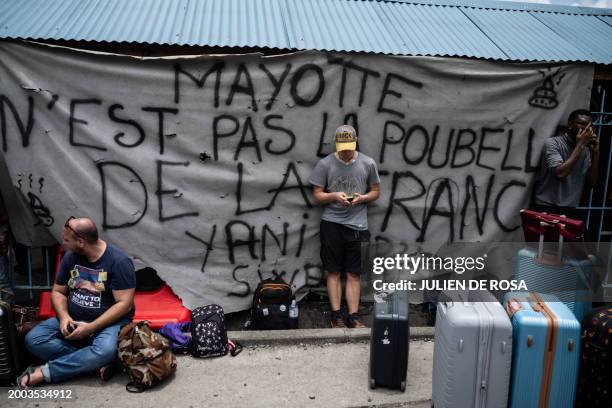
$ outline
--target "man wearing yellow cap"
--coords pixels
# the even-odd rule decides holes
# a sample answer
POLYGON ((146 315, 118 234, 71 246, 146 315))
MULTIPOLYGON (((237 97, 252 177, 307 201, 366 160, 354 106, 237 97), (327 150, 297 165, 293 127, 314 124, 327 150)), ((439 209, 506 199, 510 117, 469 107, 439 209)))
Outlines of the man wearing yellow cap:
POLYGON ((366 204, 376 200, 380 194, 380 179, 375 161, 357 150, 357 136, 354 128, 344 124, 336 130, 335 136, 336 152, 320 160, 314 168, 309 180, 313 187, 313 194, 316 201, 324 206, 320 228, 321 249, 320 254, 324 268, 327 272, 327 288, 331 309, 331 327, 365 327, 358 314, 360 295, 360 277, 362 262, 362 248, 366 247, 370 236, 368 229, 366 204), (341 274, 346 273, 346 300, 348 311, 346 319, 341 312, 342 287, 341 274))

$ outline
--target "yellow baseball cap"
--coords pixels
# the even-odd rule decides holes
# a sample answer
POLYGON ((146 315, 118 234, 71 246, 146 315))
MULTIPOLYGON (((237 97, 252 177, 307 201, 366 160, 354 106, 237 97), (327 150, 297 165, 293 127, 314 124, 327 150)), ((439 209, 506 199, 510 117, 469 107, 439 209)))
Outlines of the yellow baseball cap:
POLYGON ((355 129, 349 125, 342 125, 336 129, 335 134, 336 151, 351 150, 356 150, 357 138, 355 129))

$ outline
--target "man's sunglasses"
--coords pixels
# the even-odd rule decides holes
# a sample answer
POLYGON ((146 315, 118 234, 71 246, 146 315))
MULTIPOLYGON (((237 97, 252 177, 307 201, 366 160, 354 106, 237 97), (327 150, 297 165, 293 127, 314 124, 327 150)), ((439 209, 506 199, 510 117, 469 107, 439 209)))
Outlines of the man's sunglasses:
POLYGON ((76 219, 76 217, 72 216, 70 216, 66 221, 63 227, 71 231, 79 238, 83 239, 83 236, 69 225, 69 222, 74 219, 76 219))

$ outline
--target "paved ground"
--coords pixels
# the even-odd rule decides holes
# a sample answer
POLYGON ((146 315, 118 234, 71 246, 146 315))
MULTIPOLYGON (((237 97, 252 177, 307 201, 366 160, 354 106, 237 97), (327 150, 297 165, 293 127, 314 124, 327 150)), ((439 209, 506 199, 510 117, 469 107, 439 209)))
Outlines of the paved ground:
MULTIPOLYGON (((410 343, 408 385, 405 393, 395 390, 380 389, 370 390, 368 386, 369 347, 366 330, 350 336, 321 335, 317 332, 301 331, 299 336, 293 336, 294 344, 288 344, 291 340, 287 337, 284 342, 270 342, 264 338, 254 339, 239 356, 233 358, 228 356, 216 359, 199 360, 186 356, 178 357, 178 371, 169 381, 142 394, 131 394, 124 390, 128 379, 126 374, 121 373, 105 384, 100 384, 93 376, 76 380, 61 387, 44 387, 40 389, 58 388, 72 391, 73 400, 8 400, 9 389, 4 388, 0 397, 0 406, 5 407, 123 407, 302 407, 364 407, 369 406, 392 407, 406 406, 413 407, 430 407, 433 341, 422 338, 422 334, 416 333, 419 338, 413 338, 410 343)), ((336 333, 328 329, 324 333, 336 333)))

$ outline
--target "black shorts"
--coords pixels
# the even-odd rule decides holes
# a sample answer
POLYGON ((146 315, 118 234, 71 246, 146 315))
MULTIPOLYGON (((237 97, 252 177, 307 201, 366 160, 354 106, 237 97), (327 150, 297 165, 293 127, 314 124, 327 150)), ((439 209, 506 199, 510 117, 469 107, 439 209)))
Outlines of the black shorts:
POLYGON ((329 272, 350 272, 356 274, 360 274, 367 257, 367 252, 370 234, 367 230, 356 230, 337 223, 322 220, 320 226, 320 237, 321 243, 320 256, 325 270, 329 272))

